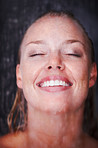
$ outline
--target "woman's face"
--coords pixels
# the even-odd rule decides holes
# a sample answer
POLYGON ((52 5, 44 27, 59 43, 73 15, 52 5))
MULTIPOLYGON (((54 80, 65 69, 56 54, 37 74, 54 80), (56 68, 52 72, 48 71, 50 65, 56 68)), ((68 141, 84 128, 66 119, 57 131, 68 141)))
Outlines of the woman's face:
POLYGON ((27 101, 32 107, 40 110, 54 113, 58 113, 72 111, 72 112, 78 110, 83 104, 87 96, 89 87, 93 86, 95 81, 92 78, 94 72, 94 68, 92 68, 90 62, 89 58, 88 49, 87 39, 85 35, 79 25, 75 22, 66 17, 65 18, 59 17, 43 17, 31 26, 28 30, 24 38, 21 48, 21 56, 20 65, 17 65, 17 83, 18 87, 23 89, 24 95, 27 101))

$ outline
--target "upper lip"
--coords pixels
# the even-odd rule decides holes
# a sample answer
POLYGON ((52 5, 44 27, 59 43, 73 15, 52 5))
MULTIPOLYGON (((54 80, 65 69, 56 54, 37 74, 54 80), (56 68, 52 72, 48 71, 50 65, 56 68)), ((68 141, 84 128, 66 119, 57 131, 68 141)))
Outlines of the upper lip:
POLYGON ((41 79, 41 80, 35 85, 40 86, 40 84, 45 82, 46 81, 55 80, 59 80, 66 81, 64 82, 70 84, 71 87, 73 84, 69 79, 63 76, 55 75, 52 76, 48 76, 41 79))

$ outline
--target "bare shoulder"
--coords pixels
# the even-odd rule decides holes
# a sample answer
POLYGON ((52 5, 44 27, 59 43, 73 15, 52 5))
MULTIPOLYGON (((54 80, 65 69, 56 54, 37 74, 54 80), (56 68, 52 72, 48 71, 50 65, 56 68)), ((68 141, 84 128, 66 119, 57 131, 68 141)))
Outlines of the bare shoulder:
POLYGON ((0 137, 0 148, 19 148, 24 147, 25 148, 26 146, 26 140, 25 133, 21 132, 16 132, 18 133, 8 134, 4 136, 0 137))
POLYGON ((85 148, 89 148, 87 147, 92 148, 98 148, 98 140, 95 139, 87 135, 85 137, 85 148))

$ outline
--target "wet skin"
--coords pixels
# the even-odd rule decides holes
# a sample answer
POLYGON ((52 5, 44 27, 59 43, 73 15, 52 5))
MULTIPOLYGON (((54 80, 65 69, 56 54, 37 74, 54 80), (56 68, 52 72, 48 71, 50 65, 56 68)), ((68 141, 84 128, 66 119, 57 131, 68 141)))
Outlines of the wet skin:
POLYGON ((61 18, 56 17, 52 19, 47 17, 40 20, 31 26, 28 30, 23 41, 21 48, 21 59, 20 63, 17 67, 19 81, 17 82, 18 86, 23 89, 25 96, 27 100, 32 106, 45 111, 58 113, 56 112, 64 112, 75 111, 80 108, 80 107, 84 102, 87 96, 89 87, 91 87, 95 82, 90 78, 93 70, 90 61, 88 52, 88 48, 87 39, 79 25, 74 22, 68 18, 61 18), (39 87, 38 85, 41 81, 46 82, 49 80, 65 80, 65 84, 67 80, 69 87, 58 86, 48 87, 39 87))
MULTIPOLYGON (((23 90, 26 99, 28 104, 28 119, 27 130, 23 133, 19 133, 18 136, 13 136, 13 145, 20 148, 22 145, 26 148, 28 147, 31 148, 76 148, 98 148, 98 143, 94 140, 85 134, 82 130, 82 126, 84 105, 88 92, 89 88, 95 84, 97 73, 96 67, 95 63, 91 64, 89 47, 88 40, 81 27, 74 21, 65 16, 66 17, 53 17, 45 16, 35 22, 27 31, 24 37, 23 41, 21 45, 21 55, 20 64, 17 65, 16 70, 17 82, 17 86, 23 90), (19 138, 20 142, 19 141, 20 145, 16 143, 15 137, 19 138)), ((8 140, 10 136, 4 139, 8 140)))

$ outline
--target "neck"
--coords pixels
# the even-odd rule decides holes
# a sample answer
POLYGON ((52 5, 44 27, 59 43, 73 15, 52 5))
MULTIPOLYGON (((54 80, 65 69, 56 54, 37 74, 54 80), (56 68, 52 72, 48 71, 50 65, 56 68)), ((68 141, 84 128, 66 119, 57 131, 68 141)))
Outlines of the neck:
POLYGON ((76 148, 76 147, 80 147, 79 144, 80 143, 81 145, 82 139, 82 128, 81 130, 82 124, 82 118, 80 117, 83 117, 83 109, 78 109, 80 110, 70 113, 63 114, 65 113, 57 114, 52 114, 40 111, 35 109, 30 106, 28 106, 28 126, 27 130, 29 139, 28 137, 29 144, 30 143, 34 145, 33 147, 35 148, 37 147, 42 148, 46 147, 53 148, 61 148, 65 147, 69 148, 73 148, 73 146, 76 148))

